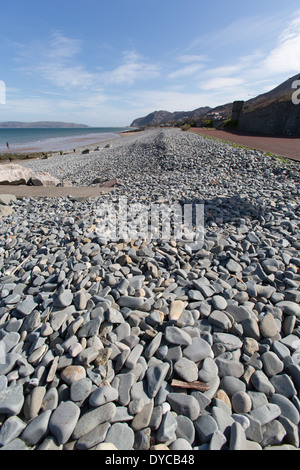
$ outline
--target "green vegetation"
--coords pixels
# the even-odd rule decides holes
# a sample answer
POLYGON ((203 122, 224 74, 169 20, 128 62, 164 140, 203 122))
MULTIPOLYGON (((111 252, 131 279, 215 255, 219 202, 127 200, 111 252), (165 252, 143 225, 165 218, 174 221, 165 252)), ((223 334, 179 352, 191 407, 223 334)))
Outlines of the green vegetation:
POLYGON ((228 120, 225 120, 222 126, 225 129, 237 129, 238 125, 238 120, 226 119, 228 120))
POLYGON ((213 128, 213 121, 210 119, 206 120, 204 123, 204 127, 207 128, 213 128))

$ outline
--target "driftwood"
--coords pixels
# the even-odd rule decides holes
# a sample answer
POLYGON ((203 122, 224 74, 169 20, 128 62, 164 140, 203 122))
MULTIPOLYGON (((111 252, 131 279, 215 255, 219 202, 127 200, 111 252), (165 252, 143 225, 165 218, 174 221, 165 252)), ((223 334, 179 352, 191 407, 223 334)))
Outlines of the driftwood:
POLYGON ((204 392, 209 390, 210 387, 206 384, 198 381, 190 382, 191 383, 180 381, 175 379, 171 381, 171 386, 180 388, 191 389, 200 391, 204 392))

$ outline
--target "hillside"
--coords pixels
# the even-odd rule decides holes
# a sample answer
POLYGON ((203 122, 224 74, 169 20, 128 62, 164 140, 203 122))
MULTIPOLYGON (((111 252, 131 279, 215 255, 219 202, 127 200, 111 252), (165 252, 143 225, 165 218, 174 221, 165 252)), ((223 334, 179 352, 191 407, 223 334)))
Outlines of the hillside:
POLYGON ((188 119, 196 119, 206 114, 211 111, 211 107, 207 106, 198 108, 193 111, 180 111, 171 113, 171 112, 160 110, 162 111, 155 111, 151 113, 145 117, 138 118, 133 121, 131 125, 133 127, 140 127, 149 125, 156 126, 165 123, 172 122, 176 122, 188 119))
MULTIPOLYGON (((204 120, 209 118, 208 114, 215 113, 221 114, 225 118, 230 118, 232 109, 232 103, 228 103, 212 108, 208 106, 198 108, 192 111, 180 112, 171 113, 167 111, 156 111, 149 114, 148 116, 140 118, 134 120, 131 126, 138 127, 150 125, 155 126, 167 123, 176 123, 184 121, 191 121, 204 120)), ((259 95, 258 96, 247 101, 244 102, 243 115, 244 116, 251 112, 268 108, 268 114, 272 111, 272 107, 277 103, 275 114, 277 111, 278 103, 286 102, 286 109, 291 108, 292 84, 295 80, 300 79, 299 74, 297 74, 270 91, 259 95)), ((290 114, 291 110, 293 114, 300 112, 300 106, 296 109, 292 108, 289 112, 290 114)))
POLYGON ((244 107, 244 112, 251 112, 255 110, 260 108, 264 108, 275 103, 286 101, 290 101, 293 92, 292 88, 292 84, 295 80, 299 79, 299 74, 298 74, 288 79, 275 88, 268 92, 267 92, 245 102, 244 107))
POLYGON ((89 126, 81 124, 68 123, 62 122, 49 121, 29 122, 24 122, 8 121, 6 122, 0 122, 0 128, 88 128, 89 126))
POLYGON ((238 130, 260 134, 273 135, 300 136, 300 105, 293 104, 292 99, 292 95, 294 91, 292 88, 292 83, 299 79, 299 73, 284 82, 272 90, 244 103, 243 111, 240 116, 238 122, 238 130))

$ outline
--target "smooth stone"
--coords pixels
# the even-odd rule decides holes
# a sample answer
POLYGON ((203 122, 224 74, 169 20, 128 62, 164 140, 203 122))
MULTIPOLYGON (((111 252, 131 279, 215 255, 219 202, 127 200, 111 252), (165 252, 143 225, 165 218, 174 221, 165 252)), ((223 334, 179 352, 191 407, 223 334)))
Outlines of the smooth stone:
POLYGON ((281 339, 280 338, 280 342, 293 352, 299 350, 300 348, 300 338, 297 336, 293 334, 291 334, 281 339))
POLYGON ((226 263, 226 269, 231 273, 235 274, 242 271, 242 268, 240 264, 231 259, 226 263))
POLYGON ((232 327, 232 323, 229 317, 223 311, 219 310, 215 310, 209 315, 208 320, 211 324, 217 327, 227 331, 232 327))
POLYGON ((265 373, 268 377, 272 377, 282 372, 284 368, 284 364, 283 363, 274 352, 270 351, 268 351, 260 356, 260 358, 263 364, 263 369, 265 373))
POLYGON ((201 415, 194 423, 195 428, 196 432, 201 444, 209 443, 213 435, 217 430, 218 432, 218 426, 215 420, 210 414, 205 414, 207 415, 201 415))
POLYGON ((234 422, 231 428, 229 447, 230 450, 236 450, 234 451, 243 450, 247 450, 247 441, 245 432, 243 428, 240 423, 236 422, 234 422))
POLYGON ((281 410, 278 405, 270 403, 268 403, 256 408, 250 412, 251 417, 252 417, 258 421, 262 426, 267 424, 274 420, 281 415, 281 410))
POLYGON ((228 351, 234 351, 238 349, 242 348, 243 344, 241 340, 236 336, 232 334, 228 333, 214 333, 213 335, 213 339, 214 343, 219 343, 223 345, 226 349, 228 351))
POLYGON ((156 397, 156 396, 159 391, 166 376, 168 372, 170 367, 168 363, 162 363, 148 367, 147 372, 146 370, 147 385, 147 389, 149 397, 152 398, 156 397))
POLYGON ((183 381, 190 382, 196 381, 198 378, 198 368, 196 364, 192 361, 188 359, 183 357, 178 361, 174 363, 174 370, 183 381))
POLYGON ((267 376, 261 371, 257 370, 252 374, 251 379, 250 378, 252 384, 258 392, 262 392, 263 393, 267 396, 273 395, 275 393, 275 389, 271 382, 269 380, 267 376))
POLYGON ((227 397, 232 397, 235 393, 239 392, 243 392, 246 391, 246 387, 245 383, 241 380, 233 376, 227 376, 229 375, 222 377, 220 384, 221 389, 229 396, 227 397))
POLYGON ((70 365, 63 369, 61 373, 61 378, 63 381, 69 385, 72 385, 73 383, 78 381, 86 377, 86 372, 84 367, 79 365, 70 365))
POLYGON ((168 316, 170 321, 176 321, 179 319, 187 305, 187 302, 184 302, 180 300, 175 300, 170 303, 169 314, 168 316))
POLYGON ((33 389, 31 393, 27 396, 25 401, 24 410, 23 410, 27 420, 31 420, 37 416, 41 408, 44 397, 46 392, 46 388, 41 386, 38 386, 33 389))
POLYGON ((274 316, 270 313, 265 314, 260 320, 259 325, 260 332, 263 337, 267 338, 271 338, 275 337, 278 333, 278 329, 274 316))
POLYGON ((219 356, 215 359, 216 364, 218 368, 218 374, 220 378, 227 376, 231 376, 234 377, 239 378, 243 375, 244 371, 244 367, 242 363, 232 359, 227 359, 223 357, 219 356))
POLYGON ((88 301, 88 297, 86 293, 84 292, 78 292, 75 296, 74 300, 74 304, 77 309, 80 310, 84 310, 86 307, 88 301))
POLYGON ((0 375, 7 375, 15 366, 16 362, 22 358, 21 355, 13 352, 8 353, 1 356, 0 358, 0 375))
POLYGON ((175 433, 177 438, 182 438, 189 442, 192 445, 195 439, 195 430, 193 422, 187 417, 182 415, 178 415, 180 416, 176 416, 177 426, 175 433))
POLYGON ((4 446, 8 444, 13 440, 19 437, 22 432, 25 428, 26 427, 26 423, 16 416, 12 416, 8 418, 7 418, 2 425, 0 431, 0 446, 4 446))
POLYGON ((54 410, 57 408, 59 399, 57 390, 55 387, 51 387, 46 393, 43 400, 42 406, 43 410, 54 410))
POLYGON ((144 304, 146 300, 146 299, 142 297, 122 296, 121 296, 118 301, 119 306, 122 307, 127 307, 132 309, 134 309, 132 310, 141 308, 144 304))
POLYGON ((151 402, 145 405, 144 406, 140 412, 136 414, 131 424, 132 429, 136 432, 146 428, 149 426, 153 411, 154 405, 153 401, 151 401, 151 402))
POLYGON ((3 389, 0 388, 0 413, 6 414, 10 416, 19 414, 22 408, 24 403, 23 386, 21 385, 17 385, 13 387, 11 386, 7 388, 3 387, 3 389))
POLYGON ((280 445, 283 441, 287 433, 284 427, 280 422, 279 420, 274 420, 269 423, 263 426, 263 439, 260 443, 260 445, 264 448, 270 445, 280 445))
POLYGON ((20 302, 16 308, 17 312, 25 316, 27 316, 36 308, 38 304, 33 300, 33 296, 29 295, 21 303, 20 302))
POLYGON ((105 441, 116 446, 118 450, 128 451, 129 450, 133 450, 134 440, 135 440, 134 431, 129 427, 127 423, 114 423, 109 429, 106 436, 105 441))
POLYGON ((191 339, 191 344, 185 348, 183 350, 183 356, 192 361, 196 363, 201 361, 205 359, 207 357, 211 357, 212 355, 212 351, 211 347, 209 343, 203 339, 199 337, 195 337, 191 339))
POLYGON ((198 373, 198 379, 201 381, 206 383, 214 379, 218 374, 218 368, 216 362, 210 357, 208 357, 203 360, 201 367, 198 373))
POLYGON ((35 418, 27 425, 25 429, 21 435, 21 439, 24 440, 27 445, 32 446, 37 444, 48 434, 48 430, 49 422, 52 412, 51 410, 47 410, 35 418))
POLYGON ((143 352, 144 348, 142 344, 137 344, 131 351, 125 362, 125 367, 127 367, 129 369, 133 369, 135 366, 139 358, 143 352))
POLYGON ((88 410, 85 414, 81 415, 76 425, 72 435, 72 438, 76 440, 84 436, 90 432, 99 425, 104 423, 109 422, 113 419, 116 413, 116 407, 114 403, 110 402, 94 409, 88 410))
POLYGON ((88 378, 86 377, 72 383, 70 387, 70 397, 72 401, 76 402, 80 402, 84 400, 90 395, 92 388, 92 381, 88 378))
POLYGON ((233 425, 234 421, 230 413, 217 406, 213 406, 211 412, 212 412, 212 416, 216 422, 219 430, 228 438, 229 438, 232 425, 233 425))
POLYGON ((285 314, 289 315, 293 315, 297 317, 300 317, 300 305, 294 302, 288 301, 281 301, 276 304, 276 307, 280 308, 285 314))
MULTIPOLYGON (((76 449, 81 450, 87 450, 95 447, 102 443, 105 439, 108 431, 112 424, 108 423, 104 423, 97 426, 93 429, 93 430, 82 437, 76 442, 76 449)), ((98 449, 96 450, 100 450, 102 449, 98 449)))
POLYGON ((245 337, 249 337, 254 339, 258 341, 260 340, 260 332, 258 323, 256 319, 254 318, 247 318, 241 322, 243 328, 244 334, 245 337))
POLYGON ((177 424, 178 424, 176 419, 170 411, 168 411, 163 415, 161 423, 157 431, 157 440, 162 443, 168 442, 169 441, 173 441, 177 438, 175 433, 177 428, 177 424))
POLYGON ((299 411, 293 403, 286 397, 277 393, 275 393, 270 397, 269 401, 279 407, 281 411, 281 416, 283 416, 290 420, 290 421, 296 425, 298 425, 300 418, 299 411))
POLYGON ((232 395, 231 400, 232 406, 235 413, 248 413, 251 411, 252 403, 250 396, 245 392, 243 390, 232 395))
POLYGON ((209 446, 209 450, 214 451, 218 451, 223 450, 227 442, 227 439, 223 433, 219 430, 218 430, 214 432, 211 438, 209 446))
POLYGON ((192 396, 179 393, 169 393, 167 396, 167 400, 171 407, 178 415, 182 415, 188 417, 191 421, 195 421, 199 417, 200 413, 200 406, 197 400, 192 396))
POLYGON ((106 451, 111 451, 118 450, 118 448, 112 443, 108 443, 104 442, 99 444, 95 447, 95 450, 106 451))
POLYGON ((237 323, 241 323, 250 318, 250 314, 248 310, 242 306, 233 304, 229 304, 226 309, 226 310, 234 319, 237 323))
POLYGON ((106 404, 104 403, 112 402, 118 399, 119 393, 117 389, 113 387, 109 386, 102 386, 98 388, 90 395, 89 402, 90 405, 95 407, 100 406, 106 404))
POLYGON ((11 332, 4 336, 3 340, 2 340, 5 346, 5 350, 7 354, 8 353, 17 345, 20 340, 20 334, 17 332, 11 332))
POLYGON ((54 302, 54 306, 59 308, 63 308, 67 307, 71 305, 73 300, 73 295, 71 291, 72 290, 67 289, 65 290, 64 290, 60 293, 58 295, 54 302))
POLYGON ((74 402, 70 401, 66 401, 59 404, 57 408, 53 413, 50 419, 49 425, 49 429, 54 436, 58 444, 64 444, 68 441, 72 434, 78 421, 80 414, 80 409, 74 402))
POLYGON ((150 359, 156 352, 159 348, 163 337, 162 332, 159 332, 152 340, 145 349, 144 354, 144 355, 146 359, 150 359))
POLYGON ((286 374, 279 374, 281 375, 274 376, 270 378, 270 382, 271 382, 275 389, 276 393, 283 395, 286 397, 291 399, 294 395, 297 395, 297 391, 291 378, 286 374))
POLYGON ((177 438, 175 441, 174 440, 170 446, 170 450, 173 451, 178 451, 191 450, 193 449, 190 443, 184 439, 182 438, 177 438))
POLYGON ((123 374, 119 374, 116 376, 119 380, 118 393, 118 403, 123 406, 127 406, 131 400, 131 389, 136 379, 135 375, 133 373, 129 372, 130 373, 123 374))
POLYGON ((58 445, 55 440, 54 437, 46 437, 41 444, 36 447, 35 450, 44 451, 48 451, 48 450, 52 451, 56 451, 63 450, 63 445, 58 445))
POLYGON ((165 340, 169 343, 178 345, 187 346, 192 344, 192 339, 190 335, 186 332, 177 327, 173 326, 168 326, 165 331, 165 340))
POLYGON ((99 329, 102 322, 102 321, 101 317, 97 317, 83 324, 83 326, 78 330, 77 334, 78 338, 85 338, 94 336, 99 334, 99 329))
POLYGON ((226 299, 223 297, 219 295, 216 295, 212 297, 211 302, 213 306, 216 310, 226 310, 227 304, 228 306, 226 299))

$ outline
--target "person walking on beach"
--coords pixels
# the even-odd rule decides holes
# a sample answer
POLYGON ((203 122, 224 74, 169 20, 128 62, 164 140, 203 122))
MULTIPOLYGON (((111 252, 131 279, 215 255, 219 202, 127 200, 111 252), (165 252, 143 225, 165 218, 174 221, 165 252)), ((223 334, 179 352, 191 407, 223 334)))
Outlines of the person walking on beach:
POLYGON ((7 141, 6 145, 9 150, 10 148, 9 143, 7 141))

